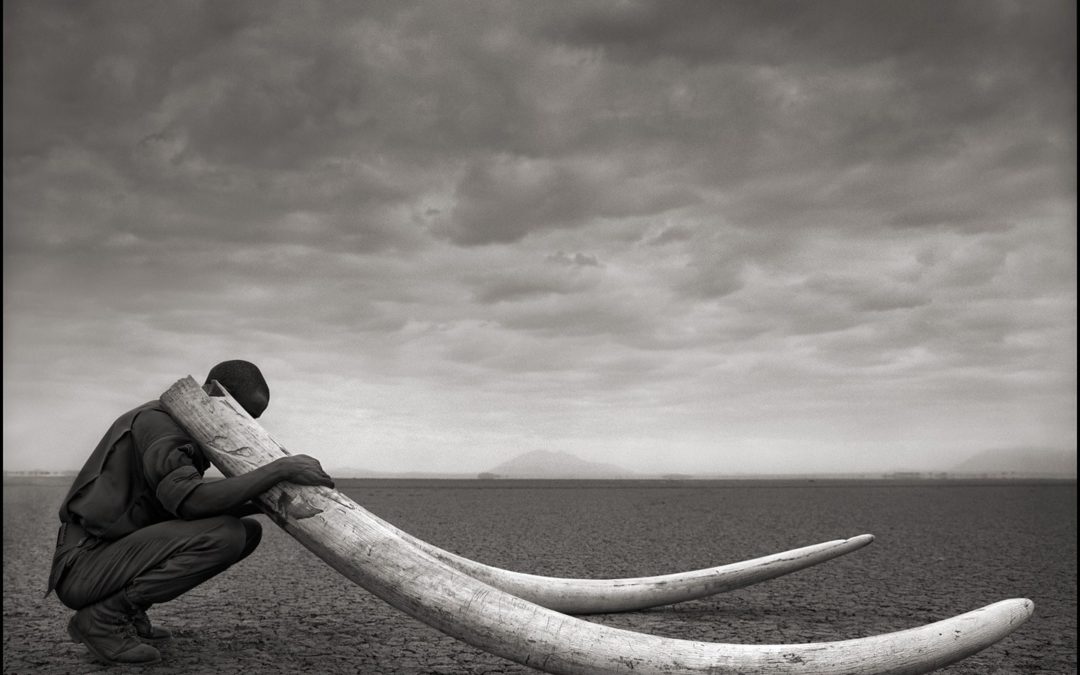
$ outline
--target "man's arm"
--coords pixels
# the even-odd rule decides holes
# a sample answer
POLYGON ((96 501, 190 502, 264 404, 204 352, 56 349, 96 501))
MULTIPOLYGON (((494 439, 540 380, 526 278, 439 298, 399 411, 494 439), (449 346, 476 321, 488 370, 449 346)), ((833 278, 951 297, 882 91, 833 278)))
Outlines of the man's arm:
POLYGON ((255 501, 250 501, 228 510, 223 514, 239 518, 265 514, 255 501))
POLYGON ((282 458, 249 472, 221 480, 203 482, 190 492, 179 505, 178 514, 182 519, 189 520, 210 517, 233 511, 282 481, 288 481, 300 485, 319 485, 334 487, 333 480, 322 469, 318 461, 306 455, 294 455, 282 458))

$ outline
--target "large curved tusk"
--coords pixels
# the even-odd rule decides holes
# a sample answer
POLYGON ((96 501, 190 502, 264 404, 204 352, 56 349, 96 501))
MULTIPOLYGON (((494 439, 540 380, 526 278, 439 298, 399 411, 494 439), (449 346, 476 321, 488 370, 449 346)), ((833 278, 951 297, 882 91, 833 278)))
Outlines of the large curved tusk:
MULTIPOLYGON (((947 620, 899 632, 840 642, 785 645, 737 645, 665 638, 597 625, 552 611, 489 586, 417 549, 350 499, 335 490, 280 483, 263 494, 259 500, 279 525, 338 571, 393 606, 451 636, 492 653, 547 672, 572 674, 595 673, 692 673, 781 675, 785 674, 914 675, 947 665, 989 646, 1017 628, 1033 612, 1033 603, 1025 599, 1006 600, 947 620)), ((287 453, 231 399, 214 401, 189 377, 180 381, 160 397, 166 408, 206 450, 210 458, 226 476, 247 472, 287 453)))
POLYGON ((489 585, 549 609, 569 614, 589 614, 632 611, 697 599, 737 589, 798 571, 864 547, 874 540, 873 535, 866 534, 847 539, 830 541, 726 565, 680 573, 636 578, 601 579, 560 578, 520 573, 483 564, 441 549, 380 520, 383 525, 394 530, 402 539, 441 561, 489 585))

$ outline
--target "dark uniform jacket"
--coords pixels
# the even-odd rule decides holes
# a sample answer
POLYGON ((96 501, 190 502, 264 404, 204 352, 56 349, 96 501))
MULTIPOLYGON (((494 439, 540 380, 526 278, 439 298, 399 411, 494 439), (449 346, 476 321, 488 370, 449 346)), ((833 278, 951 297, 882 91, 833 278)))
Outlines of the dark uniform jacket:
POLYGON ((50 592, 70 564, 79 548, 116 540, 138 529, 161 522, 178 518, 179 505, 201 482, 209 464, 201 449, 155 400, 142 405, 124 414, 113 423, 76 478, 59 511, 61 525, 49 588, 50 592))

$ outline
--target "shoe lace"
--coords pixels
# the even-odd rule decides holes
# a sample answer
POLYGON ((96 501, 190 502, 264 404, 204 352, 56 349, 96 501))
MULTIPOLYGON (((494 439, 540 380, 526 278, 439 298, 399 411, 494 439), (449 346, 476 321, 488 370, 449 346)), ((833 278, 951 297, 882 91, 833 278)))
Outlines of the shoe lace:
POLYGON ((145 634, 151 634, 153 631, 152 625, 148 616, 145 610, 137 610, 130 618, 132 627, 137 633, 141 630, 145 634))
POLYGON ((135 636, 135 627, 133 617, 126 615, 122 615, 111 627, 111 631, 122 636, 135 636))

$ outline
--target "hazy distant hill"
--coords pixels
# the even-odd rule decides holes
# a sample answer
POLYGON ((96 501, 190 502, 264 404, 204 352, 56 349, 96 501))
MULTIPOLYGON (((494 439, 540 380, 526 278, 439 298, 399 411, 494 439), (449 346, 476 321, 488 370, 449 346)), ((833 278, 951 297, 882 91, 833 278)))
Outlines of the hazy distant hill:
POLYGON ((564 452, 537 450, 518 456, 491 469, 487 473, 503 478, 565 479, 582 478, 598 479, 603 478, 628 478, 637 477, 634 472, 613 464, 590 462, 564 452))
POLYGON ((1027 448, 1012 448, 1008 449, 996 449, 984 451, 955 466, 951 472, 958 474, 1010 474, 1055 477, 1076 477, 1077 471, 1076 452, 1055 450, 1043 450, 1027 448))

